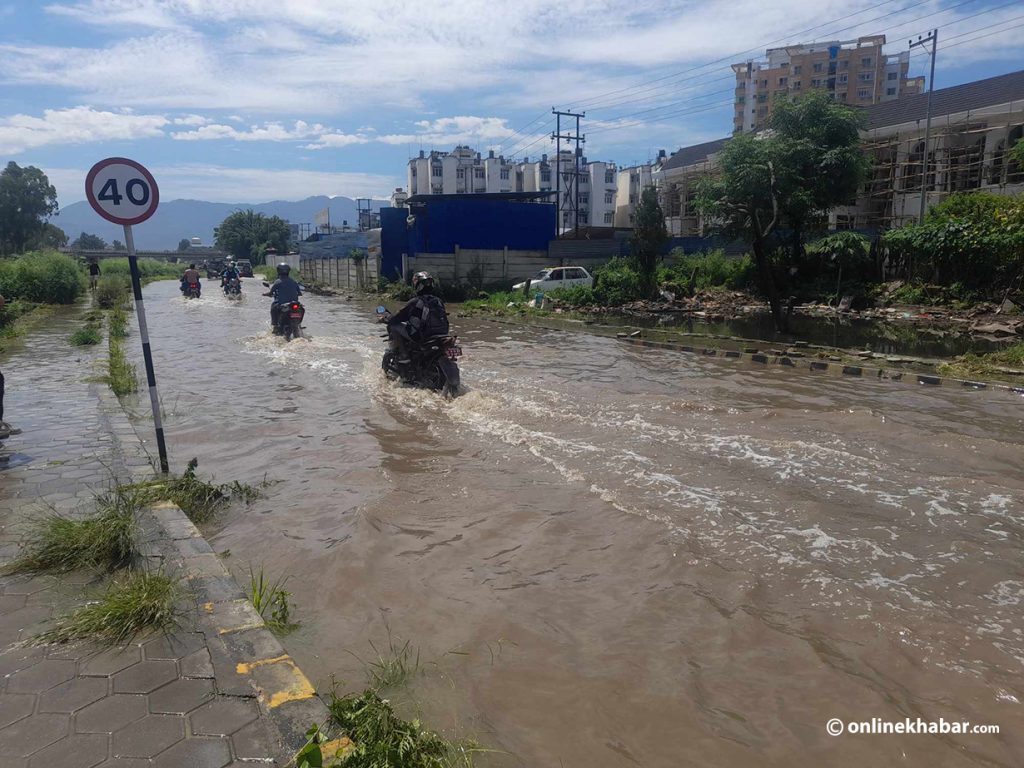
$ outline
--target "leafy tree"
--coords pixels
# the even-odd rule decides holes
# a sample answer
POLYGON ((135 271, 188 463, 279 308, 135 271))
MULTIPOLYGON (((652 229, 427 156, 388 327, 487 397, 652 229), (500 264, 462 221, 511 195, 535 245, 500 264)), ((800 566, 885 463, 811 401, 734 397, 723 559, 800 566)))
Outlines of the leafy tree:
POLYGON ((761 286, 770 304, 776 329, 785 331, 789 321, 782 311, 781 294, 772 264, 785 272, 802 253, 805 233, 833 207, 852 201, 868 167, 859 147, 860 115, 852 108, 835 102, 821 92, 812 92, 801 98, 778 105, 770 121, 770 131, 760 137, 742 133, 727 142, 721 153, 719 176, 704 180, 698 192, 698 207, 715 221, 721 230, 750 241, 761 286), (772 251, 783 228, 789 232, 789 251, 772 251))
POLYGON ((1011 160, 1021 166, 1024 166, 1024 139, 1020 139, 1010 150, 1008 154, 1011 160))
POLYGON ((58 212, 56 190, 42 171, 34 166, 20 167, 12 160, 0 174, 0 254, 21 253, 35 240, 41 236, 46 218, 58 212))
POLYGON ((77 239, 71 243, 71 247, 76 250, 105 250, 108 244, 100 237, 83 231, 77 239))
POLYGON ((636 263, 640 278, 642 295, 649 297, 653 295, 657 285, 657 270, 662 248, 669 238, 663 212, 658 201, 656 188, 649 187, 643 190, 636 212, 636 223, 632 243, 632 256, 636 263))
POLYGON ((277 216, 268 217, 249 209, 232 212, 215 230, 215 242, 217 247, 230 253, 237 258, 248 258, 258 263, 267 249, 272 247, 282 253, 287 252, 290 228, 287 222, 277 216))
POLYGON ((190 240, 186 238, 182 238, 179 242, 177 248, 177 252, 184 252, 189 250, 191 246, 190 240))
POLYGON ((69 240, 68 236, 62 229, 51 223, 45 222, 42 229, 33 242, 31 246, 32 250, 41 250, 62 248, 67 245, 69 240))
POLYGON ((127 251, 126 247, 120 240, 114 239, 111 246, 112 250, 117 251, 127 251))

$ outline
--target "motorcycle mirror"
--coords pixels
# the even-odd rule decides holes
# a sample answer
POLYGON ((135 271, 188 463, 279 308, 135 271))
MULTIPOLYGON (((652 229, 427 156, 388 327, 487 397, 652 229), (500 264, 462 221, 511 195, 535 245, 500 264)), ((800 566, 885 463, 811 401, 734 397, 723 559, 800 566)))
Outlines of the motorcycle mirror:
POLYGON ((380 315, 384 315, 387 311, 385 307, 383 306, 378 306, 376 309, 376 313, 380 315))

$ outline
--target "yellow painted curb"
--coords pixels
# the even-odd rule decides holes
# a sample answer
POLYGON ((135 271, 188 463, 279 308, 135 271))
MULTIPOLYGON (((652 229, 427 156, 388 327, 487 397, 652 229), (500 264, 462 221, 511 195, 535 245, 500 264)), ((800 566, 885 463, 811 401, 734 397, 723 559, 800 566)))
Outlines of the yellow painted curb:
POLYGON ((236 671, 242 675, 248 675, 256 668, 266 666, 272 666, 283 675, 282 687, 275 691, 266 690, 261 686, 260 693, 266 700, 268 708, 273 709, 288 702, 309 699, 316 695, 316 690, 288 654, 278 657, 250 662, 241 662, 236 665, 236 671))

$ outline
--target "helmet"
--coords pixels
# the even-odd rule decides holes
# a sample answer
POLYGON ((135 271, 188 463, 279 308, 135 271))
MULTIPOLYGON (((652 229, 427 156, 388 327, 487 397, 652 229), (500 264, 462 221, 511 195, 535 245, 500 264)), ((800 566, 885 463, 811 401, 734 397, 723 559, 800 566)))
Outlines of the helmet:
POLYGON ((416 294, 432 291, 434 287, 434 279, 428 272, 422 271, 415 274, 412 279, 412 285, 416 294))
POLYGON ((290 272, 290 266, 286 263, 281 263, 277 265, 277 274, 282 277, 288 276, 290 272))

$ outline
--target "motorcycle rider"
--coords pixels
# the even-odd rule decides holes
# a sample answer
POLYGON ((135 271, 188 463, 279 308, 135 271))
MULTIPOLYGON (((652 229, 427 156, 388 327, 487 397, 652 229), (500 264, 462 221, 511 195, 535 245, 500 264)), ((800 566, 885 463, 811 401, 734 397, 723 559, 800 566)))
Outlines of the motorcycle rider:
POLYGON ((302 293, 301 287, 295 280, 290 277, 290 266, 286 263, 277 264, 278 279, 269 287, 269 291, 262 295, 267 296, 272 296, 274 300, 271 306, 272 333, 279 336, 281 332, 278 325, 280 313, 283 305, 298 301, 302 293))
POLYGON ((444 302, 436 293, 434 278, 428 272, 420 271, 413 276, 412 283, 416 296, 387 321, 392 350, 396 353, 398 362, 404 364, 410 361, 409 346, 421 344, 430 337, 449 334, 449 322, 444 302))
POLYGON ((181 290, 183 294, 186 294, 188 289, 188 285, 192 283, 196 284, 198 287, 198 291, 201 295, 200 275, 194 263, 189 265, 189 268, 184 273, 181 282, 181 290))
POLYGON ((227 266, 221 274, 222 282, 222 287, 227 294, 229 286, 233 280, 240 280, 240 274, 234 262, 230 261, 227 266))

